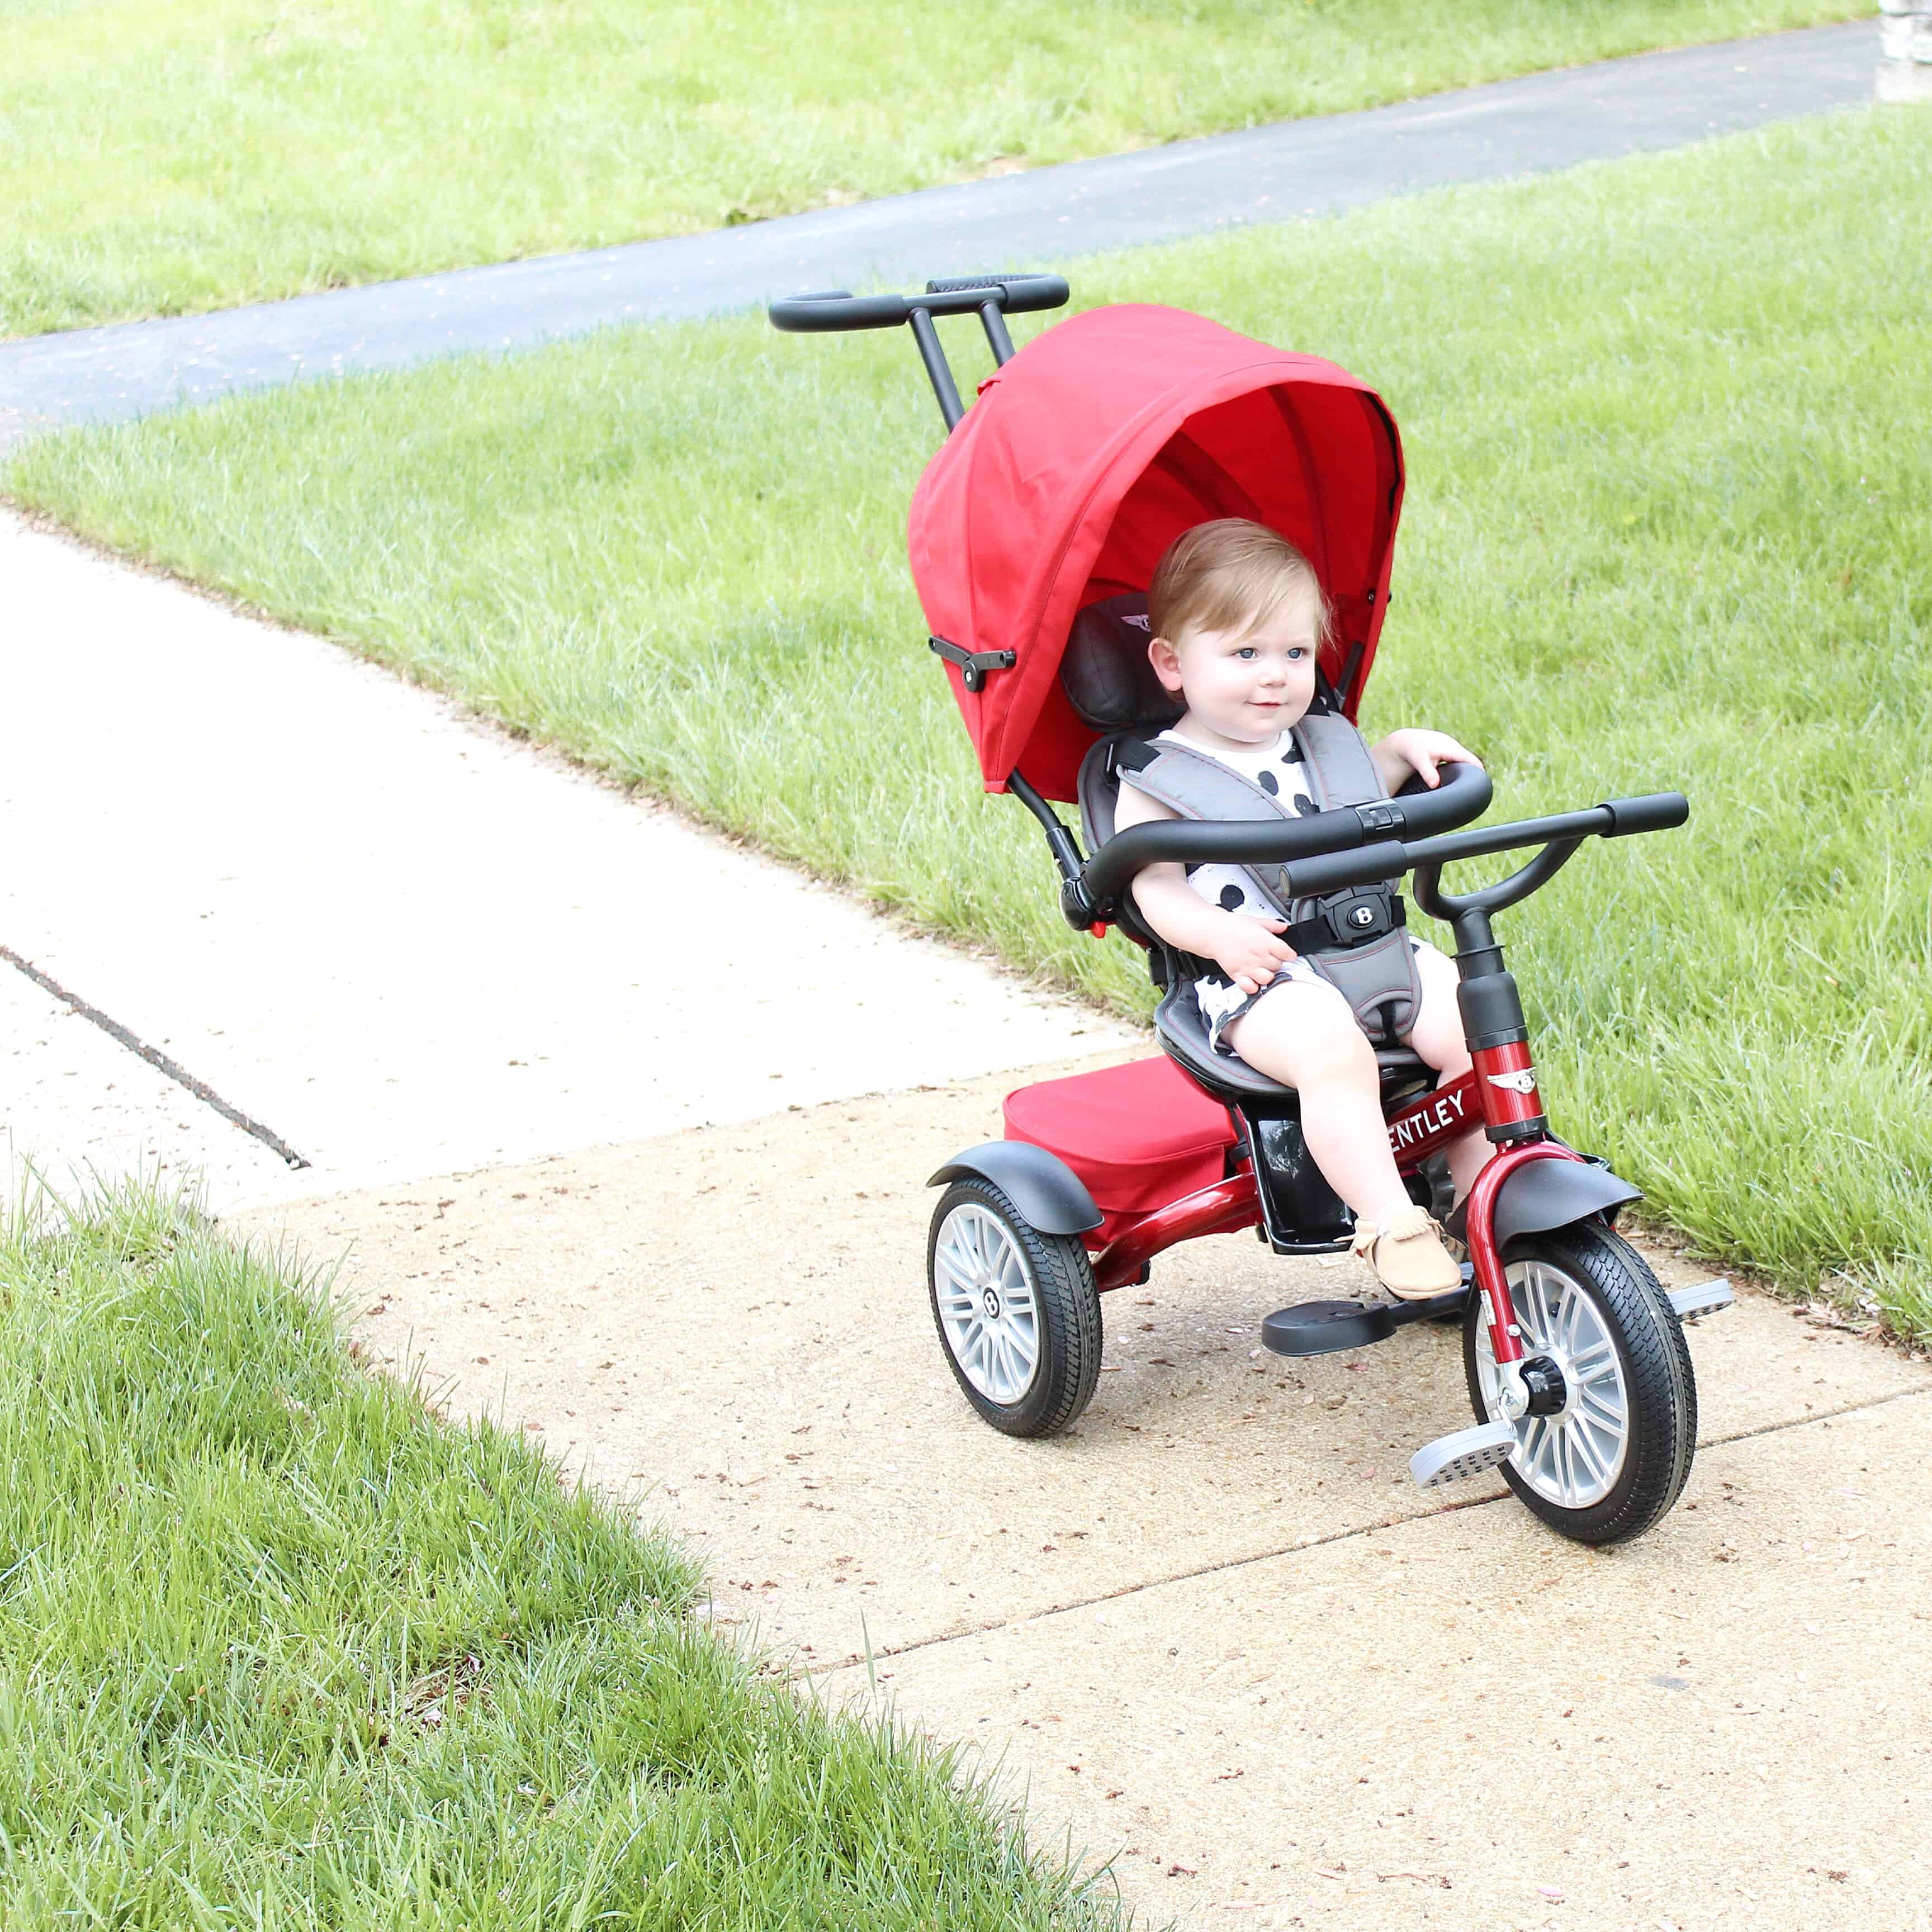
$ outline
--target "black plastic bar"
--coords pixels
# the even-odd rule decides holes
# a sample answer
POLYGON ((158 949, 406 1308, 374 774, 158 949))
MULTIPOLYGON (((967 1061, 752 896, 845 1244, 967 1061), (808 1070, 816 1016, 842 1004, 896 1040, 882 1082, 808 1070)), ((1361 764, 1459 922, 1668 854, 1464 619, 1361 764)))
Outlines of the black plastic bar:
POLYGON ((1015 350, 1000 309, 997 302, 988 301, 982 304, 980 313, 983 330, 997 366, 1003 368, 1012 358, 1015 350))
POLYGON ((1043 829, 1056 866, 1065 884, 1076 884, 1081 880, 1083 862, 1076 839, 1042 795, 1016 769, 1007 778, 1008 789, 1020 798, 1043 829))
POLYGON ((1612 802, 1578 812, 1453 832, 1409 844, 1384 843, 1360 851, 1339 850, 1291 863, 1288 883, 1295 896, 1317 896, 1354 886, 1393 880, 1413 868, 1436 868, 1460 860, 1491 855, 1533 845, 1574 844, 1592 836, 1614 836, 1634 832, 1672 829, 1687 821, 1690 807, 1682 794, 1673 793, 1612 802))
POLYGON ((919 352, 949 433, 961 421, 964 411, 953 376, 938 337, 931 314, 924 307, 912 307, 908 316, 919 352))
MULTIPOLYGON (((1300 818, 1252 821, 1160 820, 1130 827, 1108 842, 1088 862, 1082 878, 1088 897, 1102 907, 1115 901, 1140 871, 1156 862, 1286 863, 1328 854, 1342 860, 1372 842, 1394 842, 1466 824, 1486 809, 1492 796, 1492 782, 1481 766, 1460 763, 1444 766, 1438 788, 1376 804, 1336 809, 1300 818)), ((1293 874, 1298 893, 1302 890, 1299 866, 1293 874)), ((1387 876, 1397 876, 1406 865, 1397 864, 1387 876)))
MULTIPOLYGON (((1527 864, 1502 880, 1467 894, 1447 893, 1441 889, 1439 863, 1417 867, 1412 884, 1415 904, 1427 915, 1448 923, 1472 911, 1490 914, 1516 904, 1548 883, 1581 846, 1582 839, 1567 839, 1550 842, 1527 864)), ((1613 830, 1601 836, 1617 836, 1613 830)))

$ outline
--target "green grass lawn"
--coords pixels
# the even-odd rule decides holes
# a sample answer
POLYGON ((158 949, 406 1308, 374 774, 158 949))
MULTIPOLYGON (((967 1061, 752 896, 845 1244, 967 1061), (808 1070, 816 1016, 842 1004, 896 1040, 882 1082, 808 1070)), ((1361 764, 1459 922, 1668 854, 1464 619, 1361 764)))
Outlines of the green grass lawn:
POLYGON ((567 1488, 526 1439, 490 1426, 442 1424, 410 1390, 352 1366, 325 1303, 286 1270, 220 1241, 172 1205, 131 1195, 28 1232, 0 1233, 0 1917, 11 1932, 74 1927, 575 1932, 608 1924, 664 1932, 852 1932, 852 1928, 1097 1928, 1114 1917, 1022 1849, 980 1792, 955 1786, 948 1758, 796 1697, 692 1618, 695 1568, 604 1502, 567 1488))
MULTIPOLYGON (((1612 1156, 1709 1251, 1879 1298, 1903 1327, 1932 1335, 1932 266, 1922 232, 1932 194, 1932 110, 1834 116, 1677 152, 1077 266, 1079 298, 1172 299, 1280 344, 1328 353, 1379 385, 1405 428, 1411 482, 1394 602, 1366 722, 1449 728, 1486 753, 1509 816, 1682 785, 1695 806, 1686 832, 1587 848, 1551 888, 1503 922, 1532 1011, 1558 1129, 1612 1156)), ((926 922, 1129 1010, 1148 1001, 1132 949, 1066 932, 1033 824, 1010 800, 980 799, 970 752, 925 640, 903 560, 904 510, 939 422, 904 338, 783 338, 750 321, 618 333, 528 356, 278 391, 140 425, 72 433, 31 446, 4 476, 13 494, 94 536, 331 634, 926 922)))
POLYGON ((671 234, 960 178, 998 165, 1053 162, 1302 115, 1352 108, 1532 70, 1869 13, 1860 0, 1460 0, 1422 10, 1397 0, 1198 0, 1181 8, 1137 0, 717 0, 704 7, 599 0, 0 0, 0 335, 206 309, 451 267, 671 234))

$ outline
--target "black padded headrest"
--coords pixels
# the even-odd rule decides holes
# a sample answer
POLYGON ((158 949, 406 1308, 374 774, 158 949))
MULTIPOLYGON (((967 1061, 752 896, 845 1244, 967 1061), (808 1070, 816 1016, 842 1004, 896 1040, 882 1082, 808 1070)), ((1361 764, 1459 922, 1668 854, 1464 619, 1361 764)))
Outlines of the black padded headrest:
POLYGON ((1060 667, 1061 684, 1077 715, 1096 730, 1108 732, 1140 728, 1157 730, 1174 724, 1184 712, 1183 701, 1162 688, 1148 656, 1150 629, 1145 594, 1130 592, 1088 605, 1075 619, 1060 667))

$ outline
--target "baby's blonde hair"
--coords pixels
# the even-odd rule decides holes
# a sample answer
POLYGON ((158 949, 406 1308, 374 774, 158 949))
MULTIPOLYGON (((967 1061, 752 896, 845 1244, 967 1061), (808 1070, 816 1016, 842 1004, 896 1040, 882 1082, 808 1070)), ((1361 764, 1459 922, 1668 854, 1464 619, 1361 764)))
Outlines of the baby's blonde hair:
POLYGON ((1326 640, 1331 620, 1331 607, 1312 565, 1296 547, 1271 529, 1250 520, 1229 517, 1190 528, 1170 544, 1159 563, 1148 594, 1151 633, 1174 645, 1189 627, 1217 632, 1251 629, 1265 622, 1295 597, 1312 593, 1318 609, 1318 639, 1326 640))

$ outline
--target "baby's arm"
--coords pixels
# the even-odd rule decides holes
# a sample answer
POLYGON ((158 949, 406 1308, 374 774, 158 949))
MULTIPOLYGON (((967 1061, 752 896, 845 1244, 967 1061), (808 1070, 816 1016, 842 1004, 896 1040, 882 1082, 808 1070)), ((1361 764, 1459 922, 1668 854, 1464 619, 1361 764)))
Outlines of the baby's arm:
MULTIPOLYGON (((1281 920, 1263 920, 1211 905, 1188 884, 1184 867, 1177 862, 1148 866, 1136 875, 1132 884, 1135 902, 1148 926, 1166 943, 1200 958, 1213 959, 1245 993, 1256 994, 1271 981, 1279 968, 1297 956, 1278 934, 1285 928, 1281 920)), ((1178 816, 1168 808, 1124 783, 1120 788, 1116 809, 1116 830, 1178 816)))
POLYGON ((1422 728, 1410 728, 1392 732, 1370 748, 1370 754, 1388 791, 1393 796, 1412 774, 1419 774, 1430 789, 1440 784, 1438 766, 1448 763, 1468 763, 1480 766, 1481 760, 1448 734, 1422 728))

